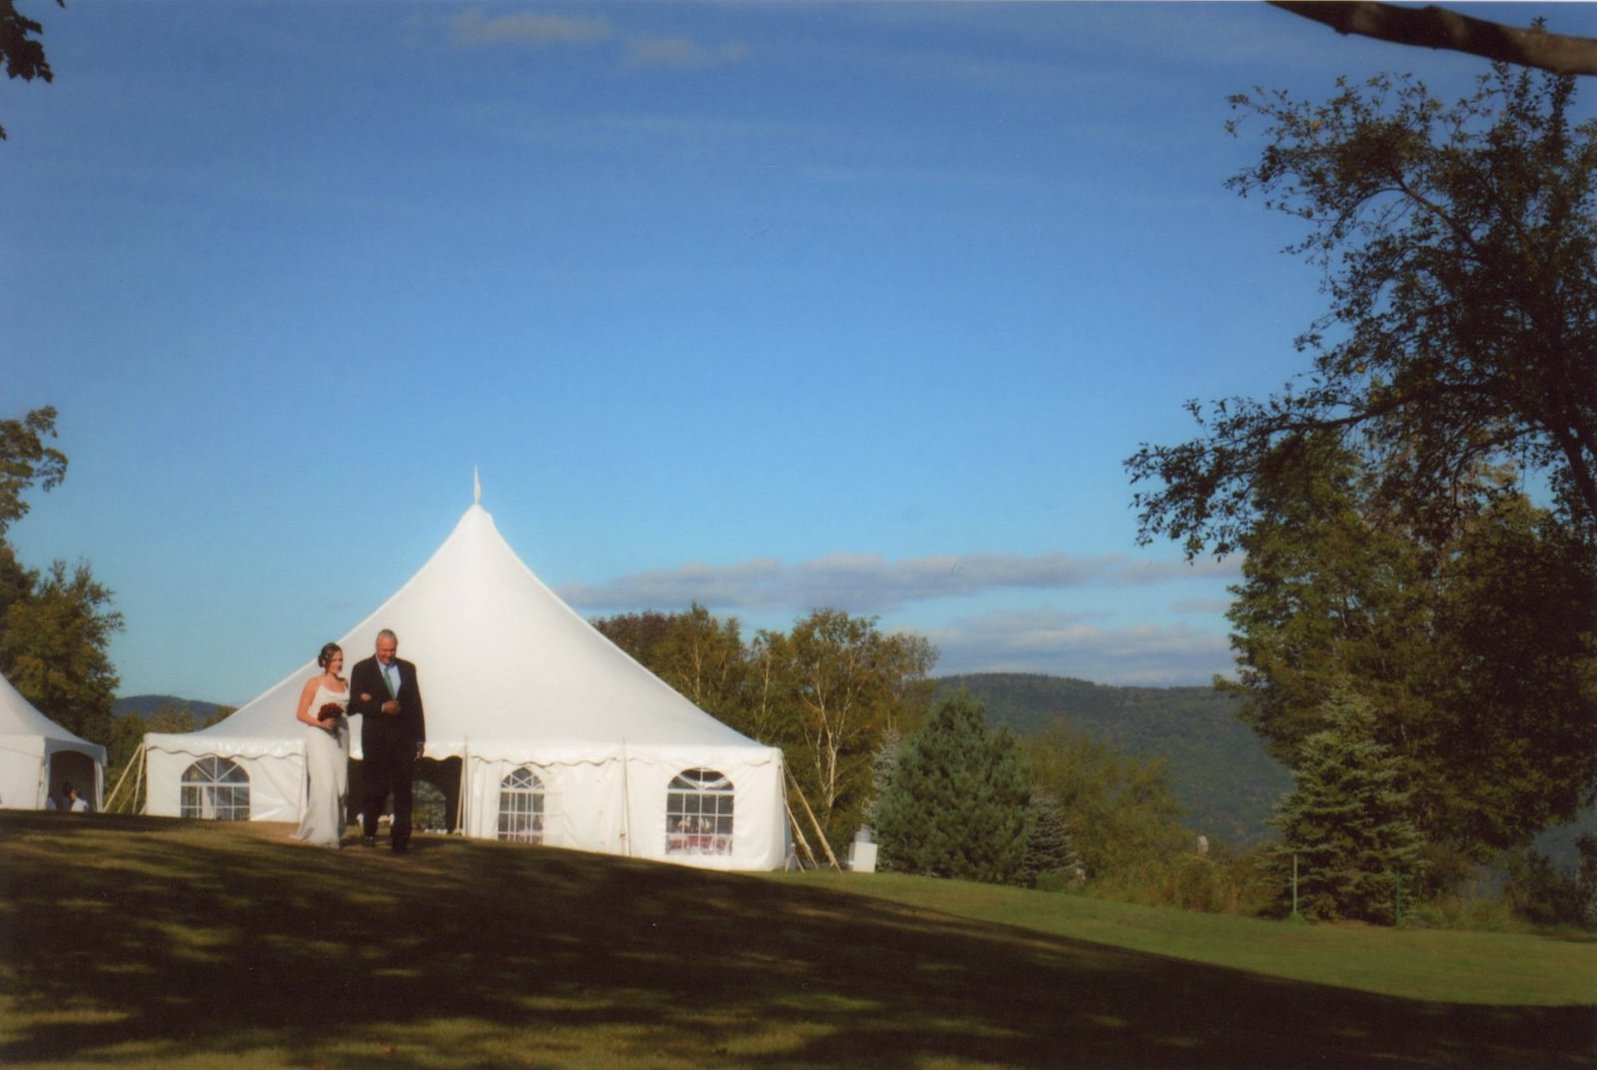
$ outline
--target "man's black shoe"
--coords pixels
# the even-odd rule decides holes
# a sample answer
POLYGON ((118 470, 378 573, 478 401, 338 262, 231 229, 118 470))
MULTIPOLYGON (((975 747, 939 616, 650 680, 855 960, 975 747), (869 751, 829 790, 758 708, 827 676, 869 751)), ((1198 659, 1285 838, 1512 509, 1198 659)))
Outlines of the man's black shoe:
POLYGON ((408 844, 393 844, 391 849, 395 855, 400 855, 408 854, 409 849, 408 844))
POLYGON ((361 845, 366 848, 376 848, 376 838, 372 836, 363 836, 361 840, 361 845))

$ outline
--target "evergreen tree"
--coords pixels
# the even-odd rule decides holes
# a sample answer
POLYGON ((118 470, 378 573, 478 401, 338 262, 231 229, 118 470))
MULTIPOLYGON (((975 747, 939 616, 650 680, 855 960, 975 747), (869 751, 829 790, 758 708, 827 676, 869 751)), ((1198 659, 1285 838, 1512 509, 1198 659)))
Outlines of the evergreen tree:
POLYGON ((884 732, 872 758, 872 774, 870 799, 864 808, 863 826, 875 830, 879 808, 898 763, 904 741, 900 732, 895 728, 890 728, 884 732))
MULTIPOLYGON (((1306 916, 1392 922, 1398 881, 1418 875, 1424 864, 1420 856, 1424 841, 1406 816, 1410 803, 1407 790, 1399 784, 1400 766, 1388 748, 1375 739, 1375 714, 1365 700, 1344 690, 1326 702, 1327 727, 1304 740, 1300 764, 1294 771, 1295 787, 1280 801, 1275 821, 1284 835, 1277 857, 1284 877, 1292 872, 1294 856, 1297 861, 1297 903, 1306 916)), ((1283 897, 1291 896, 1290 885, 1283 885, 1283 897)))
POLYGON ((1007 729, 989 730, 983 705, 966 692, 943 698, 922 728, 907 740, 876 810, 878 840, 885 864, 896 871, 998 883, 1012 883, 1022 878, 1031 816, 1028 810, 1029 778, 1017 741, 1007 729))
POLYGON ((1079 864, 1073 849, 1063 806, 1057 796, 1047 791, 1035 791, 1029 801, 1030 825, 1019 882, 1031 886, 1038 886, 1049 879, 1069 880, 1077 873, 1079 864))

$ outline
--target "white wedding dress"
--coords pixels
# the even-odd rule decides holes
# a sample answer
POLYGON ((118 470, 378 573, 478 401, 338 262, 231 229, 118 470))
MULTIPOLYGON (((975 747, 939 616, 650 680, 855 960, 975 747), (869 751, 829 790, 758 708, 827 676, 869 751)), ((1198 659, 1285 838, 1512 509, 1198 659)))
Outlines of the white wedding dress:
MULTIPOLYGON (((318 845, 338 848, 347 817, 346 804, 348 785, 349 731, 347 717, 339 716, 336 733, 311 725, 303 725, 307 735, 305 755, 308 778, 308 795, 295 838, 318 845)), ((349 693, 332 691, 320 683, 308 709, 313 715, 328 703, 336 704, 342 710, 347 707, 349 693)))

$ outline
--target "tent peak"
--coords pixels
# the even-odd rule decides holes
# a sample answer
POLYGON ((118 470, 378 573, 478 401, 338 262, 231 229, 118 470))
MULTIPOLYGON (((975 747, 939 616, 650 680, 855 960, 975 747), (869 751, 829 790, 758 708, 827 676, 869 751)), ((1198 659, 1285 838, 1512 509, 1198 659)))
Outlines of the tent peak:
POLYGON ((482 491, 478 467, 474 465, 473 473, 474 485, 474 505, 480 506, 481 502, 482 491))

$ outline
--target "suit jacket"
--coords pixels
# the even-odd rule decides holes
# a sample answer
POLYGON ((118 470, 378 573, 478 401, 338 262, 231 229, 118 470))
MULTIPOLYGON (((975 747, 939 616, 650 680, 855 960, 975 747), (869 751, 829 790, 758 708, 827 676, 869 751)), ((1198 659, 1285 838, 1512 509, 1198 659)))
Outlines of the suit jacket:
POLYGON ((416 667, 411 662, 395 658, 394 663, 398 668, 400 684, 396 698, 401 705, 397 714, 383 714, 380 707, 391 697, 376 658, 371 656, 354 664, 350 677, 348 714, 362 716, 362 744, 375 733, 406 737, 417 743, 424 743, 426 738, 424 708, 416 667), (369 695, 371 699, 363 701, 361 695, 369 695))

